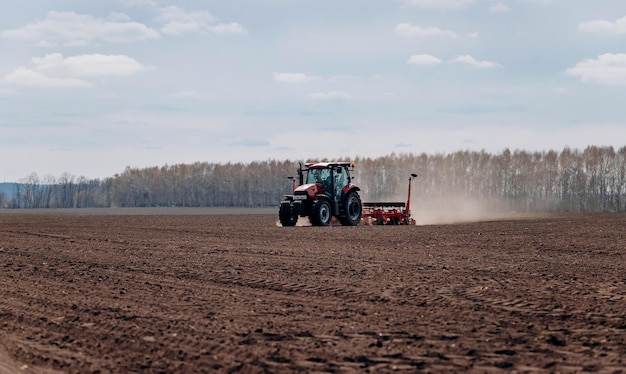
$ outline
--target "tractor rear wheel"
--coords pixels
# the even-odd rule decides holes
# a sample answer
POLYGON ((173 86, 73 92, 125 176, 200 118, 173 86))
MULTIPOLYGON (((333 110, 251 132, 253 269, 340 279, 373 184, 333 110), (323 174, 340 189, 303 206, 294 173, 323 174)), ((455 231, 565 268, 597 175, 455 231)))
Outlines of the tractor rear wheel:
POLYGON ((311 224, 314 226, 328 226, 330 223, 332 217, 330 205, 328 201, 322 199, 314 201, 311 209, 310 218, 311 224))
POLYGON ((358 225, 361 219, 362 215, 362 205, 360 197, 356 191, 351 191, 346 197, 343 204, 343 214, 340 218, 341 224, 345 226, 354 226, 358 225))
POLYGON ((287 201, 286 203, 281 203, 279 210, 279 219, 282 226, 287 227, 291 227, 296 225, 298 219, 298 215, 293 213, 290 205, 287 201))

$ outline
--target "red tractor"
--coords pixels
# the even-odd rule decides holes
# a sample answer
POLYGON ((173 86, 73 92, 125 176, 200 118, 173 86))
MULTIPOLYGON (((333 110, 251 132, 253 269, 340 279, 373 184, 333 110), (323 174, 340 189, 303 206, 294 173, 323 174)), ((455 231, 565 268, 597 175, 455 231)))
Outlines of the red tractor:
POLYGON ((298 169, 299 183, 296 187, 295 180, 292 195, 285 195, 285 199, 280 203, 279 212, 279 220, 283 226, 295 226, 299 217, 308 217, 313 226, 329 226, 332 217, 336 217, 343 226, 357 226, 362 219, 362 204, 358 192, 361 188, 351 183, 350 171, 354 170, 354 163, 348 162, 322 162, 320 163, 307 163, 298 169))

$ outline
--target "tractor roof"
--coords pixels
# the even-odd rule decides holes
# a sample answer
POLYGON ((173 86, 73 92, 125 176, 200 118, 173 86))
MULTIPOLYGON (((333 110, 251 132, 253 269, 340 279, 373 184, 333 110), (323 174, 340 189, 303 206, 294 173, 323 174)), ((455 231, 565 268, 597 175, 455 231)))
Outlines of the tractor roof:
POLYGON ((331 162, 307 163, 305 165, 307 168, 312 169, 323 169, 332 167, 337 166, 349 167, 353 167, 355 166, 354 162, 342 161, 333 161, 331 162))

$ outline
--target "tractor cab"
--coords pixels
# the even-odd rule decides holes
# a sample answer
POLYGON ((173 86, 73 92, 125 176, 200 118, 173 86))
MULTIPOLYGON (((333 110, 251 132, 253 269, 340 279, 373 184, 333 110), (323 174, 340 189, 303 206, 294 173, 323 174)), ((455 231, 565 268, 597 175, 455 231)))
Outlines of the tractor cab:
POLYGON ((321 187, 319 191, 334 200, 341 198, 342 192, 350 183, 349 169, 342 165, 332 166, 316 164, 314 165, 309 165, 306 171, 307 171, 305 185, 315 184, 321 187))

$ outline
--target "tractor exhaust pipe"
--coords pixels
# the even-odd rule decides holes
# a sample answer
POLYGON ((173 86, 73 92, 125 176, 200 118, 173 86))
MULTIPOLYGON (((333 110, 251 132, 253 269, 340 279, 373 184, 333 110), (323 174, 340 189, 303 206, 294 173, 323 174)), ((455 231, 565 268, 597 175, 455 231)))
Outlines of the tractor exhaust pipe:
POLYGON ((296 185, 296 179, 292 176, 291 176, 287 177, 287 178, 292 181, 292 194, 294 194, 297 186, 296 185))

